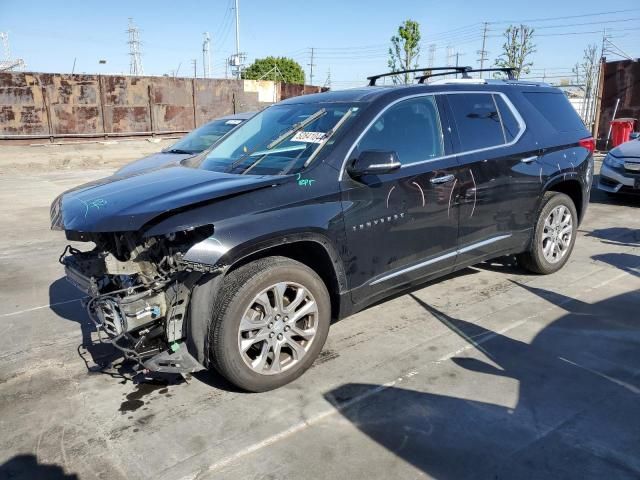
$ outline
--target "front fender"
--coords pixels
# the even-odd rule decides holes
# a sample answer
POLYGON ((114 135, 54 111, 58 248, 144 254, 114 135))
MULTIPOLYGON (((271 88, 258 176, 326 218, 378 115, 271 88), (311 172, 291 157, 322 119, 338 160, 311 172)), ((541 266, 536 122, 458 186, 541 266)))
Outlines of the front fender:
POLYGON ((300 205, 289 208, 259 213, 215 223, 212 236, 192 246, 183 257, 184 261, 205 265, 222 270, 230 266, 248 256, 273 247, 305 241, 312 241, 322 246, 331 259, 340 290, 346 289, 346 277, 342 260, 336 246, 345 233, 342 224, 342 209, 339 201, 305 205, 300 205))

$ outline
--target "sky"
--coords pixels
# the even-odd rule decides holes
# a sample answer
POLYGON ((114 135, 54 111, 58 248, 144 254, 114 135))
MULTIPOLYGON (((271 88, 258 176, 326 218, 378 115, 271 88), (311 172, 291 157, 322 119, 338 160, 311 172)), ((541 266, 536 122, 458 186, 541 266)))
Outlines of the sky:
MULTIPOLYGON (((332 88, 345 88, 364 84, 366 76, 387 71, 389 41, 405 19, 419 21, 422 36, 420 66, 428 66, 430 46, 435 45, 433 66, 455 63, 456 52, 460 64, 476 66, 482 44, 483 22, 488 22, 486 48, 491 65, 501 51, 502 34, 508 25, 523 23, 535 28, 536 51, 532 57, 534 63, 530 75, 554 83, 571 75, 571 67, 580 61, 585 47, 593 42, 600 48, 604 28, 610 37, 609 51, 617 49, 634 58, 640 57, 640 8, 633 2, 614 4, 592 0, 540 0, 532 2, 503 1, 417 0, 325 0, 321 1, 263 0, 239 0, 240 34, 240 52, 246 52, 248 61, 270 55, 291 57, 302 65, 310 82, 311 47, 314 51, 314 84, 324 85, 330 79, 332 88)), ((212 36, 212 76, 224 79, 226 60, 235 50, 235 25, 234 0, 128 0, 94 1, 0 0, 0 32, 8 32, 12 57, 23 58, 29 71, 70 73, 75 65, 75 73, 128 73, 130 58, 126 32, 130 16, 139 29, 142 43, 142 62, 145 75, 177 74, 183 76, 193 76, 192 60, 196 58, 198 75, 202 76, 202 43, 204 31, 212 36)), ((606 56, 611 60, 623 58, 610 52, 606 56)))

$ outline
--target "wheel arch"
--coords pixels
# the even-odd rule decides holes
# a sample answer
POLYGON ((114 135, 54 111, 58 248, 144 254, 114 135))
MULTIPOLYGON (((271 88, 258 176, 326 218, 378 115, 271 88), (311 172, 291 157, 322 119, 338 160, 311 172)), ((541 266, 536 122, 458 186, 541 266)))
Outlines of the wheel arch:
POLYGON ((584 195, 582 185, 577 175, 571 177, 567 176, 557 177, 553 179, 545 186, 543 193, 550 191, 562 193, 570 197, 574 203, 578 217, 578 223, 581 223, 584 213, 584 195))
POLYGON ((346 289, 346 276, 342 262, 331 242, 322 234, 306 233, 269 239, 258 244, 239 246, 221 258, 221 270, 214 274, 206 274, 194 289, 191 300, 187 319, 186 342, 188 350, 199 362, 208 367, 209 363, 207 338, 208 324, 215 308, 215 299, 228 273, 252 261, 271 256, 281 256, 290 258, 306 265, 317 273, 326 285, 330 298, 332 319, 339 318, 342 307, 341 302, 342 294, 346 289))
POLYGON ((282 256, 298 261, 315 271, 321 278, 325 284, 330 295, 332 310, 332 318, 337 318, 340 311, 340 294, 346 290, 346 277, 342 263, 335 250, 329 242, 314 235, 310 236, 303 235, 297 238, 289 238, 278 241, 272 241, 258 249, 237 257, 229 266, 225 274, 255 260, 270 256, 282 256))

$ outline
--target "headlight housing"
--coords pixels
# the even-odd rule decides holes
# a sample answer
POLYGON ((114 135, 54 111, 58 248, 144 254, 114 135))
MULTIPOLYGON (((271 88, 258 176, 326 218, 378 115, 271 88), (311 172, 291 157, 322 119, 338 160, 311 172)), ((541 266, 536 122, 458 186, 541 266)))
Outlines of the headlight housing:
POLYGON ((604 159, 604 164, 610 167, 617 168, 621 168, 624 164, 624 163, 623 159, 621 159, 612 155, 611 153, 607 153, 607 154, 604 159))

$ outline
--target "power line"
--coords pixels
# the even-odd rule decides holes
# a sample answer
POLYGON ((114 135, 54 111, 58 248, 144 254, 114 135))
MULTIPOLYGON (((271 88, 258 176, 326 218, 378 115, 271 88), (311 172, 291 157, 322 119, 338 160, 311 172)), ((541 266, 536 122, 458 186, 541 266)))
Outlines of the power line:
POLYGON ((540 30, 544 29, 561 28, 565 28, 579 26, 596 25, 600 25, 612 23, 619 23, 640 20, 640 17, 632 17, 634 18, 619 19, 609 20, 605 20, 593 22, 587 22, 570 24, 552 25, 540 26, 532 25, 528 25, 534 28, 540 30))
POLYGON ((640 11, 640 8, 632 8, 634 9, 629 9, 610 11, 585 14, 564 16, 554 17, 548 17, 532 19, 508 20, 504 20, 500 21, 490 22, 492 24, 521 23, 530 22, 539 22, 559 20, 563 20, 575 18, 580 18, 598 16, 608 15, 620 13, 624 13, 636 11, 640 11))

